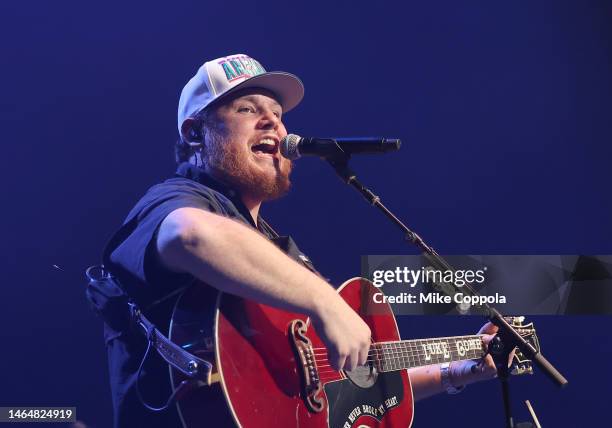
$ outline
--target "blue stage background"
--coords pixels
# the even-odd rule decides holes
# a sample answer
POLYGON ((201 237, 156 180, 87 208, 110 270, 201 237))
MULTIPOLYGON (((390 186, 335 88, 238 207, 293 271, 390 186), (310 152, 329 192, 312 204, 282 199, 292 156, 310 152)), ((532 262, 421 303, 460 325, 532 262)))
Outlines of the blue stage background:
MULTIPOLYGON (((304 102, 285 118, 290 132, 315 136, 379 135, 403 139, 403 147, 397 154, 354 159, 354 169, 383 201, 442 254, 612 254, 611 154, 612 130, 612 4, 606 1, 432 2, 383 1, 379 2, 122 2, 3 2, 0 6, 1 114, 3 210, 0 382, 0 406, 78 406, 78 418, 93 428, 111 427, 111 407, 101 326, 84 299, 84 268, 98 262, 104 243, 146 188, 173 173, 173 145, 176 138, 176 107, 180 90, 204 60, 234 53, 248 53, 267 67, 297 73, 307 88, 304 102)), ((297 161, 292 194, 265 207, 263 213, 278 230, 292 235, 321 271, 338 283, 359 273, 359 255, 416 253, 389 223, 336 178, 332 170, 319 159, 297 161)), ((544 353, 571 382, 565 390, 557 389, 541 374, 513 380, 513 399, 517 420, 528 419, 523 400, 530 399, 544 427, 603 426, 610 402, 611 317, 537 317, 536 322, 544 353)), ((460 396, 439 396, 416 404, 415 426, 502 427, 503 413, 498 384, 491 382, 471 386, 460 396)), ((399 318, 404 338, 471 333, 483 323, 475 318, 399 318)))

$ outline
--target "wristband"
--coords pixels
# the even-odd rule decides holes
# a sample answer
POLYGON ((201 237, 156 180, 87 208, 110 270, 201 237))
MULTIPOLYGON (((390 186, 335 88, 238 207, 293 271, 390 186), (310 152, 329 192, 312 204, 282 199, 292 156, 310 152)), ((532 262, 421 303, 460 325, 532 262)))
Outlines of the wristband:
POLYGON ((461 392, 465 389, 465 385, 458 387, 453 386, 450 380, 450 371, 449 369, 450 363, 440 363, 441 382, 443 389, 445 389, 447 393, 452 395, 457 394, 461 392))

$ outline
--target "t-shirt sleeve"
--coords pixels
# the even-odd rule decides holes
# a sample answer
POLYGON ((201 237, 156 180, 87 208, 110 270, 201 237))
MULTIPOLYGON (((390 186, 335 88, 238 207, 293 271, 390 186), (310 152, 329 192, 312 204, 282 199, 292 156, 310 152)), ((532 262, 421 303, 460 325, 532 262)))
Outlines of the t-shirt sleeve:
POLYGON ((142 287, 154 287, 146 292, 155 294, 168 292, 194 279, 190 275, 173 272, 164 267, 158 259, 156 248, 156 237, 160 224, 173 211, 184 207, 196 208, 225 215, 226 213, 218 194, 213 193, 210 189, 188 180, 174 179, 151 188, 130 213, 122 226, 109 243, 104 253, 104 263, 122 282, 128 290, 139 294, 144 291, 142 287))

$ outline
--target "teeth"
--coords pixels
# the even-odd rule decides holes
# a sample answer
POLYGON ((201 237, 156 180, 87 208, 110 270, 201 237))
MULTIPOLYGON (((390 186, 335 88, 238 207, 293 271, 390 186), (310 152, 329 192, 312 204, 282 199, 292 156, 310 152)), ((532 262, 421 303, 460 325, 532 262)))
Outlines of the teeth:
POLYGON ((274 140, 266 138, 267 139, 263 139, 258 143, 261 144, 270 145, 275 146, 276 144, 274 140))

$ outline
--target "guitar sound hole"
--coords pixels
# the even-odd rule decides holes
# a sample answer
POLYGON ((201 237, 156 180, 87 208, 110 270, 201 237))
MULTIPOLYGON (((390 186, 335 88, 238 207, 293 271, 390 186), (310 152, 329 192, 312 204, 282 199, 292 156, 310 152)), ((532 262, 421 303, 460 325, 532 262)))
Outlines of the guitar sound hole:
POLYGON ((364 388, 368 388, 374 385, 376 382, 378 374, 374 367, 370 365, 363 366, 357 366, 354 370, 348 371, 349 370, 344 370, 345 375, 355 384, 360 387, 364 388))

